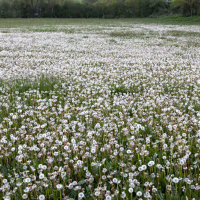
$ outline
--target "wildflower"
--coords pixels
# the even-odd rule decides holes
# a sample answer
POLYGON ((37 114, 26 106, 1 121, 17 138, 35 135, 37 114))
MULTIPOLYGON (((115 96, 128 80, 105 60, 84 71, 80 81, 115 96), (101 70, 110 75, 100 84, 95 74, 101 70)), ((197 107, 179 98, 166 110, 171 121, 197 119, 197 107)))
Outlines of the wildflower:
POLYGON ((39 179, 43 179, 45 177, 44 174, 41 173, 39 176, 39 179))
POLYGON ((117 178, 113 178, 113 182, 116 183, 118 183, 118 179, 117 178))
POLYGON ((73 181, 72 183, 74 187, 75 186, 77 185, 77 181, 73 181))
POLYGON ((3 179, 3 183, 6 184, 8 182, 7 179, 3 179))
POLYGON ((32 182, 31 181, 31 179, 29 178, 27 178, 22 181, 26 183, 32 182))
POLYGON ((6 200, 10 200, 11 199, 10 196, 4 196, 3 199, 6 200))
POLYGON ((57 184, 56 187, 58 189, 62 189, 63 185, 59 184, 57 184))
POLYGON ((128 192, 129 190, 129 193, 133 193, 133 188, 129 188, 128 192))
POLYGON ((162 169, 162 165, 161 164, 157 164, 156 166, 158 169, 162 169))
POLYGON ((175 179, 174 177, 172 181, 175 183, 178 183, 179 181, 179 179, 175 177, 175 179))
POLYGON ((106 200, 111 200, 111 196, 109 195, 107 195, 106 198, 106 200))
POLYGON ((152 191, 155 193, 157 192, 157 190, 153 185, 152 191))
POLYGON ((100 196, 100 192, 98 191, 96 191, 95 194, 95 196, 100 196))
POLYGON ((22 197, 23 199, 27 199, 28 197, 28 195, 27 194, 23 194, 22 197))
POLYGON ((117 190, 115 190, 115 195, 118 195, 119 193, 119 191, 117 190))
POLYGON ((127 150, 127 154, 130 154, 131 152, 131 150, 127 150))
POLYGON ((85 197, 83 196, 85 196, 83 192, 80 192, 78 195, 78 197, 81 199, 85 197))
POLYGON ((105 173, 107 172, 107 169, 105 168, 103 168, 102 172, 105 173))
POLYGON ((123 199, 126 197, 126 193, 123 191, 121 195, 121 199, 122 197, 123 199))
POLYGON ((140 191, 139 191, 135 194, 139 197, 142 196, 142 192, 140 191))
POLYGON ((42 194, 40 195, 39 195, 38 199, 41 200, 45 200, 45 196, 42 194))
POLYGON ((166 186, 168 191, 171 191, 172 190, 172 186, 170 185, 168 185, 166 186))
POLYGON ((179 162, 180 165, 184 165, 185 163, 185 162, 182 158, 179 162))
POLYGON ((134 183, 130 183, 129 185, 130 186, 128 187, 135 188, 135 184, 134 183))
POLYGON ((145 165, 143 165, 141 166, 142 170, 146 170, 147 168, 147 166, 145 165))
POLYGON ((27 186, 24 190, 25 193, 29 192, 30 188, 28 187, 27 186))
POLYGON ((169 132, 170 131, 172 131, 172 125, 168 125, 169 132))
POLYGON ((149 167, 153 166, 155 163, 154 161, 150 161, 148 164, 149 167))
POLYGON ((74 188, 73 187, 73 184, 71 182, 67 187, 70 189, 74 188))

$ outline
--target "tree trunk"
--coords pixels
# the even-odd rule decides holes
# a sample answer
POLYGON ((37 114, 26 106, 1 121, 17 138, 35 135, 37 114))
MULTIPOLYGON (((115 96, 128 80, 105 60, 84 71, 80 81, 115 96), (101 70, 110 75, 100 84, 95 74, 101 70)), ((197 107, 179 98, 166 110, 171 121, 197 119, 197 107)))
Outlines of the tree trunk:
POLYGON ((191 0, 190 3, 190 5, 191 17, 193 16, 193 0, 191 0))

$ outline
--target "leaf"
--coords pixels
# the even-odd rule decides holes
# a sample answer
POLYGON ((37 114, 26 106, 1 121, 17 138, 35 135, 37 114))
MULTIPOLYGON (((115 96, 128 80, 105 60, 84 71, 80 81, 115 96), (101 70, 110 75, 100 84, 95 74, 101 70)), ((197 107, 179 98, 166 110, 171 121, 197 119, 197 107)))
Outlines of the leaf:
POLYGON ((3 171, 5 175, 6 173, 6 177, 8 173, 7 170, 6 166, 3 166, 3 171))
POLYGON ((85 181, 84 179, 80 181, 76 184, 80 185, 84 185, 82 184, 86 183, 86 180, 85 181))
POLYGON ((72 197, 76 198, 76 191, 73 189, 72 188, 71 195, 72 197))
POLYGON ((160 195, 158 192, 158 196, 160 200, 163 200, 164 198, 162 192, 160 192, 160 195))
POLYGON ((89 187, 86 187, 86 191, 89 192, 90 191, 89 187))

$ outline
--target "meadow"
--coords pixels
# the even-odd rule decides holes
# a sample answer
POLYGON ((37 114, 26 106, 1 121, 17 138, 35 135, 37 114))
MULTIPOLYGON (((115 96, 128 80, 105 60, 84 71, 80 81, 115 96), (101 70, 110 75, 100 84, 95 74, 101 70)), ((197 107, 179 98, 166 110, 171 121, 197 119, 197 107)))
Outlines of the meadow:
POLYGON ((150 19, 115 19, 111 20, 89 19, 0 19, 0 199, 9 200, 33 199, 46 200, 88 199, 125 200, 196 200, 200 199, 200 155, 199 151, 200 135, 200 24, 196 22, 169 21, 150 19))

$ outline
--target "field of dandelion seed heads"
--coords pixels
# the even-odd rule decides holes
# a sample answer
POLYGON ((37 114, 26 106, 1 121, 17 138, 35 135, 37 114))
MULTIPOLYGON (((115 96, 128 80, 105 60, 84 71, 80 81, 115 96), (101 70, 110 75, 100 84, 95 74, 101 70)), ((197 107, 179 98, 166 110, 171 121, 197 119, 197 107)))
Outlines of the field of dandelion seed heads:
POLYGON ((199 151, 200 135, 200 25, 174 25, 135 23, 117 20, 97 23, 84 23, 80 21, 63 25, 52 24, 44 25, 0 27, 0 199, 61 200, 72 199, 105 200, 184 200, 189 199, 196 200, 200 199, 200 155, 199 151))

